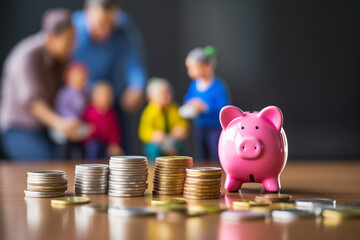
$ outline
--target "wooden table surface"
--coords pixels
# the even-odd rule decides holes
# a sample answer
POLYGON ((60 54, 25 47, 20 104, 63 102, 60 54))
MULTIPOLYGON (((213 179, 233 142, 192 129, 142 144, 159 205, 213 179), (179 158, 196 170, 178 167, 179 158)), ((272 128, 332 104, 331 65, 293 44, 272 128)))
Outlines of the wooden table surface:
MULTIPOLYGON (((155 217, 145 218, 124 218, 102 213, 88 213, 79 206, 70 206, 62 208, 55 208, 51 206, 50 199, 30 198, 25 198, 23 191, 26 187, 26 172, 30 170, 61 169, 66 171, 69 179, 69 189, 66 195, 71 195, 73 187, 75 163, 64 162, 28 164, 13 164, 2 162, 0 168, 0 239, 12 239, 16 240, 25 239, 102 239, 152 239, 156 240, 169 239, 274 239, 360 239, 360 220, 332 221, 320 218, 302 219, 287 223, 279 223, 270 219, 257 221, 229 222, 222 220, 219 214, 212 214, 201 217, 186 217, 179 215, 170 215, 162 220, 155 217)), ((349 202, 360 201, 360 162, 328 161, 317 162, 313 161, 299 162, 289 161, 281 177, 282 188, 281 192, 290 194, 293 200, 300 198, 315 197, 323 197, 336 199, 338 204, 349 202)), ((140 207, 150 205, 152 185, 153 168, 151 166, 149 178, 149 187, 147 196, 140 198, 124 198, 108 197, 107 195, 91 196, 91 204, 107 204, 114 206, 140 207)), ((257 183, 249 183, 244 185, 240 193, 226 193, 223 188, 220 200, 192 201, 187 204, 218 204, 222 207, 230 207, 232 200, 244 198, 252 199, 263 191, 261 185, 257 183)))

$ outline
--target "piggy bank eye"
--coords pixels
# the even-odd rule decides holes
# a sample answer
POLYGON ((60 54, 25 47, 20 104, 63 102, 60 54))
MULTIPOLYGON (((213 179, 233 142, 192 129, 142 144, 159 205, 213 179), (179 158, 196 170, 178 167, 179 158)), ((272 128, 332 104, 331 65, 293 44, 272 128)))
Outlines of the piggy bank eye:
POLYGON ((257 126, 254 128, 259 129, 259 127, 257 126))
POLYGON ((242 126, 241 129, 244 130, 244 126, 242 126))

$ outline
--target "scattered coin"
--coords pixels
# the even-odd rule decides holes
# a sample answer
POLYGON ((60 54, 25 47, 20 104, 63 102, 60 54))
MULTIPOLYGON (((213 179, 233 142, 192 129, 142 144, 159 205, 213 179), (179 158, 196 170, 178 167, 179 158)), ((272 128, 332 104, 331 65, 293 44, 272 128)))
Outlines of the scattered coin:
POLYGON ((58 197, 60 198, 55 198, 51 200, 51 204, 60 205, 66 205, 81 204, 90 202, 90 199, 87 197, 58 197))
POLYGON ((103 212, 107 213, 108 211, 109 206, 107 205, 86 205, 82 206, 82 208, 83 209, 88 212, 93 213, 99 212, 103 212))
POLYGON ((255 201, 269 201, 273 203, 276 202, 288 202, 290 200, 291 196, 287 194, 283 194, 269 193, 271 194, 266 194, 258 195, 255 197, 255 201))
POLYGON ((347 219, 360 218, 360 209, 350 209, 343 208, 345 209, 327 209, 323 210, 322 215, 324 218, 341 219, 347 219))
POLYGON ((298 218, 309 217, 315 217, 316 215, 317 214, 313 211, 304 210, 296 209, 288 209, 286 210, 276 210, 272 211, 271 215, 273 219, 281 221, 290 221, 298 218))
POLYGON ((332 199, 324 198, 306 198, 304 199, 299 199, 295 200, 295 203, 298 208, 306 208, 304 209, 311 208, 327 206, 335 206, 336 204, 336 200, 332 199))
POLYGON ((108 209, 108 213, 111 214, 123 217, 131 217, 148 216, 155 216, 156 214, 156 213, 153 209, 149 208, 119 208, 111 207, 108 209))
POLYGON ((270 215, 266 212, 256 212, 248 210, 228 210, 230 211, 225 211, 221 213, 221 218, 225 220, 234 221, 238 221, 255 220, 264 219, 268 217, 270 215))

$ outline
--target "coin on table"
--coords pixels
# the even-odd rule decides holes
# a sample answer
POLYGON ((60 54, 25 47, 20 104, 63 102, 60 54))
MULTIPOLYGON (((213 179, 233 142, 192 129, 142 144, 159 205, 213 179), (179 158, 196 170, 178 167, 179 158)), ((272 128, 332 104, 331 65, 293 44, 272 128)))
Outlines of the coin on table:
POLYGON ((324 218, 341 219, 349 219, 360 218, 360 209, 348 209, 344 208, 346 209, 327 209, 323 210, 322 215, 324 218))
POLYGON ((90 202, 90 199, 87 197, 58 197, 60 198, 55 198, 51 200, 51 204, 67 205, 78 204, 82 204, 90 202))
POLYGON ((171 203, 182 204, 187 204, 186 199, 178 197, 168 197, 164 198, 155 198, 151 200, 151 205, 157 206, 159 205, 163 205, 171 203))
POLYGON ((269 215, 268 213, 264 212, 256 212, 248 210, 228 210, 230 211, 225 211, 221 213, 221 218, 225 220, 234 221, 240 221, 255 220, 259 220, 267 218, 269 215))
POLYGON ((281 221, 290 221, 298 218, 309 217, 315 217, 316 215, 317 214, 313 211, 304 210, 296 209, 287 209, 285 210, 276 210, 272 211, 271 215, 273 219, 281 221))
POLYGON ((272 193, 268 194, 264 194, 258 195, 255 197, 255 201, 262 201, 279 202, 288 202, 290 200, 291 196, 287 194, 283 194, 272 193))
POLYGON ((360 210, 360 202, 347 202, 349 203, 345 203, 337 206, 340 206, 338 207, 349 208, 359 208, 360 210))
POLYGON ((107 205, 85 205, 80 208, 88 212, 93 213, 100 213, 104 212, 107 213, 108 211, 109 206, 107 205))
POLYGON ((311 208, 325 206, 335 206, 336 204, 336 200, 327 198, 306 198, 302 199, 299 199, 295 200, 295 203, 297 207, 304 208, 311 208))
POLYGON ((63 171, 59 170, 37 170, 35 171, 28 171, 27 174, 28 176, 41 177, 51 177, 56 176, 63 175, 67 174, 63 171))
POLYGON ((270 210, 283 210, 294 209, 296 208, 295 204, 291 203, 280 202, 278 203, 272 203, 270 206, 270 210))
POLYGON ((211 204, 213 205, 207 204, 199 204, 197 205, 189 205, 188 208, 188 212, 191 213, 200 212, 213 213, 217 213, 223 211, 218 204, 211 204))
POLYGON ((119 208, 111 207, 108 209, 108 213, 111 214, 123 217, 130 217, 151 216, 155 216, 156 214, 156 213, 153 209, 149 208, 119 208))

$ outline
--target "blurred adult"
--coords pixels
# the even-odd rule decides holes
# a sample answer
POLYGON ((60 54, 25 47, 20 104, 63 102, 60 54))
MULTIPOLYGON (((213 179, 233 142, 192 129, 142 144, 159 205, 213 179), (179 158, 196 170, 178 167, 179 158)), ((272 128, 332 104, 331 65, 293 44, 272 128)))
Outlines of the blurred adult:
MULTIPOLYGON (((82 62, 86 64, 89 71, 89 82, 90 88, 94 86, 96 82, 104 80, 109 81, 113 88, 118 110, 123 127, 128 123, 121 112, 124 110, 128 112, 137 112, 144 102, 143 91, 146 79, 146 72, 143 59, 143 44, 141 35, 130 16, 124 11, 120 9, 119 4, 117 0, 85 0, 85 5, 84 9, 74 13, 73 18, 73 23, 76 30, 76 41, 73 59, 82 62)), ((123 132, 126 137, 129 126, 127 125, 123 132)))
POLYGON ((15 160, 42 160, 54 158, 54 147, 48 137, 46 128, 49 127, 61 130, 71 139, 75 140, 78 138, 76 129, 80 126, 78 121, 66 119, 59 116, 53 109, 54 100, 57 92, 63 85, 63 72, 73 47, 75 32, 71 20, 71 11, 64 9, 55 9, 46 11, 43 17, 42 26, 40 32, 30 36, 19 42, 12 50, 6 60, 3 68, 1 104, 0 113, 0 124, 3 135, 3 143, 5 151, 8 157, 15 160))

